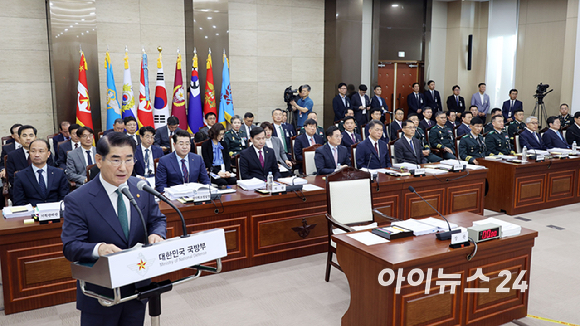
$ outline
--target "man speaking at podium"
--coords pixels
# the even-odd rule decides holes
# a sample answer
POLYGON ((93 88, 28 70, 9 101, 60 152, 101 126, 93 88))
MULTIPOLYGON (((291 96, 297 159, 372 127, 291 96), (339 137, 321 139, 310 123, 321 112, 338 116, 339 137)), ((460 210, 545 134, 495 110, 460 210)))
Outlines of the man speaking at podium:
MULTIPOLYGON (((144 242, 144 230, 138 213, 125 196, 117 189, 124 184, 128 186, 143 214, 147 227, 150 243, 162 242, 166 234, 166 218, 161 213, 153 195, 143 191, 139 191, 136 186, 138 179, 131 176, 134 164, 136 145, 134 141, 123 133, 113 132, 100 139, 97 145, 95 159, 100 171, 99 175, 82 187, 69 194, 64 200, 65 208, 62 234, 63 250, 64 256, 72 262, 94 263, 99 257, 133 247, 139 242, 144 242)), ((110 307, 104 307, 95 299, 84 296, 77 282, 77 309, 81 310, 81 325, 143 325, 145 314, 146 302, 133 300, 110 307)), ((135 293, 135 289, 150 282, 149 280, 130 285, 121 288, 121 295, 125 297, 135 293)), ((113 290, 86 283, 87 289, 113 298, 113 290)))

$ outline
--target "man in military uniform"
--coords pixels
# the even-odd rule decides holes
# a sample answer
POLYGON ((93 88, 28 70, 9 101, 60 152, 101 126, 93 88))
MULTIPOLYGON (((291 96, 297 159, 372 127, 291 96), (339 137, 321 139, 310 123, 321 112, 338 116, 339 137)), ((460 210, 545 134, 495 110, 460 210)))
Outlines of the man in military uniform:
POLYGON ((484 126, 484 132, 486 133, 494 130, 493 123, 492 124, 493 118, 493 117, 498 116, 498 115, 503 116, 500 108, 493 108, 491 112, 491 115, 492 121, 491 121, 484 126))
POLYGON ((424 132, 419 125, 420 121, 417 115, 413 113, 408 115, 408 120, 411 120, 415 124, 416 130, 414 137, 419 140, 423 148, 423 154, 427 159, 429 163, 440 162, 442 159, 438 156, 432 153, 429 145, 426 139, 424 132))
POLYGON ((485 144, 487 147, 487 155, 497 155, 501 154, 506 155, 514 155, 516 154, 512 149, 510 138, 506 132, 503 132, 503 115, 500 114, 493 117, 492 122, 494 129, 487 134, 485 138, 485 144))
POLYGON ((471 127, 471 131, 467 134, 462 137, 459 143, 459 155, 461 159, 466 161, 470 164, 479 165, 477 158, 481 158, 485 156, 486 152, 486 146, 481 132, 483 128, 483 121, 478 117, 474 117, 470 122, 471 127))
POLYGON ((508 135, 511 139, 513 139, 517 133, 524 129, 526 126, 524 122, 523 123, 524 118, 524 114, 523 109, 516 109, 513 114, 513 116, 514 120, 509 124, 507 129, 508 135))
POLYGON ((563 103, 560 107, 560 113, 561 113, 558 117, 560 121, 561 125, 561 129, 560 130, 573 124, 574 122, 573 118, 572 117, 569 113, 569 107, 567 104, 563 103))
MULTIPOLYGON (((346 117, 354 117, 354 111, 352 108, 348 108, 345 115, 345 118, 341 120, 338 126, 339 130, 342 132, 343 132, 347 129, 344 128, 344 124, 346 117)), ((360 127, 356 121, 356 118, 355 121, 357 123, 355 128, 354 131, 355 133, 360 134, 360 127)))
POLYGON ((249 146, 248 137, 245 132, 245 128, 242 128, 242 122, 241 118, 237 115, 236 115, 231 118, 230 122, 233 128, 229 130, 224 134, 224 140, 228 147, 230 156, 233 160, 233 157, 249 146))
POLYGON ((436 148, 442 150, 442 155, 444 159, 457 159, 455 155, 454 146, 454 136, 453 131, 449 128, 445 126, 447 119, 445 112, 436 112, 436 119, 437 125, 431 128, 429 134, 429 142, 431 147, 436 148))

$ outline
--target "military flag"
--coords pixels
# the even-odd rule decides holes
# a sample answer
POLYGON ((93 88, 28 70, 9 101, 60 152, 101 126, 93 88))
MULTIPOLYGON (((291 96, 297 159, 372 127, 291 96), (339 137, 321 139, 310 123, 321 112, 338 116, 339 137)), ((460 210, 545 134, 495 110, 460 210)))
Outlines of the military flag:
POLYGON ((223 124, 225 128, 234 114, 234 109, 231 91, 229 73, 229 63, 224 50, 223 58, 223 62, 222 83, 220 99, 219 113, 218 122, 223 124))
POLYGON ((80 53, 81 55, 79 67, 78 83, 77 102, 76 121, 80 126, 93 128, 93 124, 90 105, 86 72, 88 68, 83 51, 81 49, 80 53))
POLYGON ((137 109, 135 103, 134 95, 132 85, 133 87, 132 80, 128 60, 128 53, 126 48, 124 60, 124 68, 122 100, 122 118, 130 116, 137 118, 137 109))
POLYGON ((211 49, 210 49, 208 54, 208 58, 206 61, 206 69, 207 67, 206 80, 205 94, 204 105, 204 115, 210 112, 212 112, 217 115, 216 103, 215 98, 214 82, 212 66, 211 49))
POLYGON ((138 121, 138 127, 148 126, 155 127, 154 123, 152 110, 151 103, 149 96, 148 67, 147 69, 147 56, 144 50, 143 52, 141 65, 140 88, 139 106, 137 119, 138 121))
POLYGON ((121 114, 120 107, 117 97, 117 91, 114 79, 109 52, 107 50, 105 61, 105 68, 107 72, 107 120, 106 129, 112 129, 115 119, 121 118, 121 114))
POLYGON ((188 122, 188 130, 191 134, 198 132, 200 128, 204 126, 204 121, 200 97, 200 84, 198 74, 198 60, 197 55, 194 49, 194 55, 192 67, 191 77, 189 89, 189 99, 188 114, 187 118, 188 122))

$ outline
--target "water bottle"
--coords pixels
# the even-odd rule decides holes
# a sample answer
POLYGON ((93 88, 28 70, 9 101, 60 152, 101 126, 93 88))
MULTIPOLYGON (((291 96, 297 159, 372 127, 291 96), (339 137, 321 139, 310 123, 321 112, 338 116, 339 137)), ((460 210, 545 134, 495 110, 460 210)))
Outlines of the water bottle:
POLYGON ((577 145, 575 140, 572 145, 572 149, 575 153, 577 150, 577 145))
POLYGON ((273 187, 273 176, 271 170, 268 174, 267 181, 267 192, 268 190, 271 194, 272 193, 273 187))
POLYGON ((526 163, 527 161, 527 149, 525 145, 522 150, 522 163, 526 163))

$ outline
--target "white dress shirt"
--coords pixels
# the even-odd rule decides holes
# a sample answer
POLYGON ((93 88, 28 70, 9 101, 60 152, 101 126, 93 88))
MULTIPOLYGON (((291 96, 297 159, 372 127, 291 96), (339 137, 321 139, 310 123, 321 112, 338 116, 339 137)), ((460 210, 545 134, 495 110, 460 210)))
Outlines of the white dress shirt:
POLYGON ((375 148, 375 144, 376 142, 376 147, 378 156, 380 157, 380 146, 378 145, 378 141, 373 140, 370 136, 368 138, 372 145, 373 149, 375 148))
POLYGON ((38 172, 39 170, 43 170, 43 172, 42 172, 45 185, 45 186, 48 191, 48 173, 47 175, 48 169, 46 164, 41 168, 39 168, 32 164, 33 171, 36 178, 37 182, 39 182, 39 176, 38 172))
POLYGON ((146 163, 149 162, 149 169, 151 172, 151 174, 155 174, 154 163, 153 158, 152 151, 151 147, 146 148, 142 146, 142 148, 141 146, 144 163, 145 173, 148 174, 147 167, 146 163), (149 150, 147 156, 146 150, 149 150))
MULTIPOLYGON (((87 149, 83 148, 82 147, 83 156, 85 160, 85 166, 88 165, 89 159, 88 161, 88 156, 87 149)), ((92 145, 90 149, 91 160, 92 164, 96 164, 93 151, 93 147, 92 145)))

